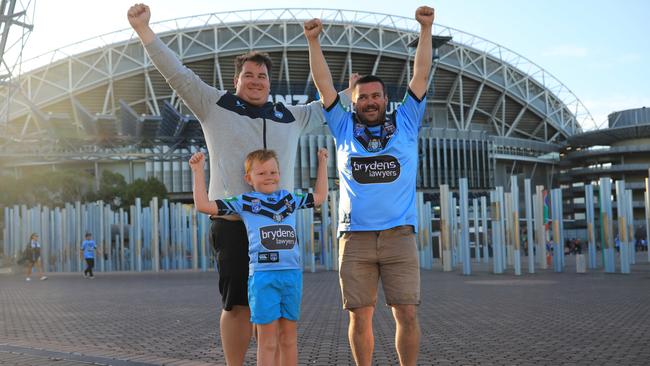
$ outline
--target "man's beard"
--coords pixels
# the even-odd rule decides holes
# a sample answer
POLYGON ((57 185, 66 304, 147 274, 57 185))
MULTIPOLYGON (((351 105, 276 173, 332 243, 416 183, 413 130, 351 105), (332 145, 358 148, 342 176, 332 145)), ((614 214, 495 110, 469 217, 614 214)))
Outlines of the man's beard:
POLYGON ((366 112, 359 113, 357 110, 357 117, 361 123, 362 123, 368 126, 373 126, 383 124, 385 120, 385 107, 381 106, 377 106, 377 119, 373 121, 369 121, 362 113, 368 113, 366 112))

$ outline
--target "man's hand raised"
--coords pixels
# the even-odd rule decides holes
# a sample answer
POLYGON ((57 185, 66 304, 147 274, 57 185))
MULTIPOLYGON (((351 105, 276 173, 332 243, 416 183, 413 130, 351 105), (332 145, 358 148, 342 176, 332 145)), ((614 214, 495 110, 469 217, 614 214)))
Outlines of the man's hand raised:
POLYGON ((422 26, 432 26, 434 19, 435 13, 433 8, 426 6, 422 6, 416 9, 415 18, 421 25, 422 26))
POLYGON ((317 18, 314 18, 314 19, 304 22, 304 34, 308 41, 313 40, 318 40, 318 38, 323 28, 322 25, 321 20, 317 18))
POLYGON ((130 7, 127 13, 128 20, 132 28, 137 31, 148 27, 151 15, 149 7, 141 2, 130 7))

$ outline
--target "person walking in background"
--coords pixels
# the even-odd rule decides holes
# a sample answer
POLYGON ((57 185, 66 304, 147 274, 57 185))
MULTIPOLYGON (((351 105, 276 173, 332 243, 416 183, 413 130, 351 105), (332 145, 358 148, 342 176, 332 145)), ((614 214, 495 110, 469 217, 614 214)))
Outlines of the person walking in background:
POLYGON ((43 266, 41 255, 41 245, 39 241, 38 242, 39 237, 37 233, 32 233, 30 237, 30 241, 26 249, 26 281, 31 281, 31 275, 33 271, 34 266, 36 266, 40 280, 46 280, 48 277, 44 275, 44 271, 43 266))
POLYGON ((93 269, 94 267, 97 247, 95 242, 92 238, 92 233, 85 233, 85 239, 82 243, 80 251, 86 263, 86 267, 83 274, 85 278, 94 279, 93 269))

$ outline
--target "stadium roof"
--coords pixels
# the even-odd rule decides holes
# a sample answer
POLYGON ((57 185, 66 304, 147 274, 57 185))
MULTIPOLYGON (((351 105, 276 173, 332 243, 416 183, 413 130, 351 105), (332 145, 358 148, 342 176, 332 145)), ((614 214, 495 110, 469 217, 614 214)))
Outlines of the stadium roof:
MULTIPOLYGON (((25 62, 22 70, 33 69, 16 80, 17 88, 0 87, 0 97, 12 100, 0 107, 0 123, 7 123, 11 134, 17 138, 46 136, 52 131, 72 130, 72 135, 82 130, 84 135, 126 136, 134 133, 150 137, 177 136, 180 129, 197 133, 192 116, 186 116, 181 102, 157 73, 130 28, 70 45, 25 62), (176 125, 169 125, 170 117, 176 125)), ((229 89, 233 56, 254 49, 270 52, 277 66, 273 69, 274 84, 281 86, 284 94, 313 94, 306 55, 307 45, 302 33, 302 21, 316 17, 321 18, 325 26, 322 44, 336 81, 342 86, 350 72, 377 73, 393 85, 402 85, 410 78, 413 49, 407 46, 418 37, 419 24, 413 19, 385 14, 333 9, 260 9, 206 14, 154 23, 152 27, 183 61, 205 80, 220 88, 229 89)), ((428 94, 430 105, 445 110, 451 127, 460 130, 478 130, 504 138, 530 139, 546 143, 563 143, 569 137, 581 131, 580 124, 593 119, 576 96, 558 80, 536 64, 509 49, 479 37, 448 27, 435 24, 434 35, 454 37, 452 42, 440 48, 436 65, 434 83, 428 94)))

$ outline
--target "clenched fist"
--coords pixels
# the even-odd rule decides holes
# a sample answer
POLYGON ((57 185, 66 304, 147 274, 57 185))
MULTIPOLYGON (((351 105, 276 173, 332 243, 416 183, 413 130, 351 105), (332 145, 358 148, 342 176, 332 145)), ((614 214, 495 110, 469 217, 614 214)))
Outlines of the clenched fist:
POLYGON ((308 41, 309 40, 317 40, 321 32, 323 27, 322 26, 321 20, 317 18, 314 18, 314 19, 304 22, 304 34, 308 41))
POLYGON ((205 161, 204 154, 201 152, 197 152, 192 155, 189 161, 190 166, 193 171, 202 170, 204 166, 204 159, 205 161))
POLYGON ((430 26, 433 24, 434 20, 434 9, 430 7, 426 6, 422 6, 418 8, 417 7, 415 14, 415 18, 421 25, 422 26, 430 26))
POLYGON ((140 3, 134 5, 128 10, 127 15, 130 24, 133 29, 136 30, 140 29, 149 25, 151 15, 149 7, 147 5, 140 3))
POLYGON ((318 158, 319 164, 325 164, 327 161, 329 154, 328 150, 326 148, 322 148, 318 150, 318 158))

